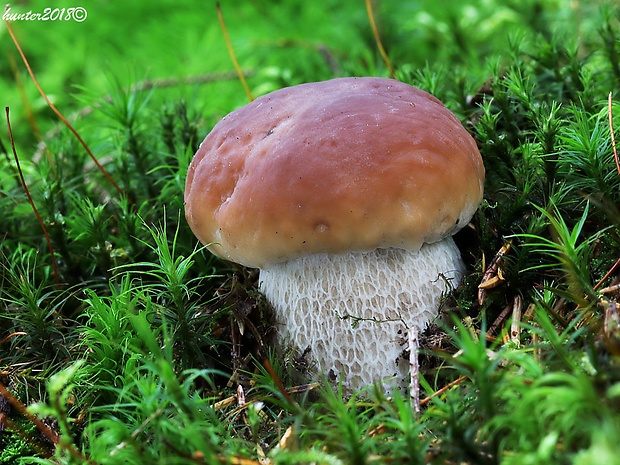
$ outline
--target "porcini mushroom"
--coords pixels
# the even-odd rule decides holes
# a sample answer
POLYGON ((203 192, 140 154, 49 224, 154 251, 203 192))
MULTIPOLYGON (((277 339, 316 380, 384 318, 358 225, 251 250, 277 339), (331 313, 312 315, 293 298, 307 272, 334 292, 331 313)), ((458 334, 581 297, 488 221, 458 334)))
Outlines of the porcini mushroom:
POLYGON ((186 218, 194 233, 215 255, 246 266, 260 268, 259 286, 275 309, 279 343, 288 344, 314 361, 321 371, 340 381, 346 391, 352 392, 374 382, 383 382, 389 390, 406 385, 409 360, 401 353, 418 349, 407 345, 407 340, 416 344, 414 335, 436 317, 444 291, 458 282, 465 269, 459 252, 451 236, 469 222, 483 196, 484 167, 476 144, 458 120, 438 99, 419 89, 389 78, 342 78, 285 88, 261 97, 224 117, 204 140, 189 167, 185 195, 186 218))

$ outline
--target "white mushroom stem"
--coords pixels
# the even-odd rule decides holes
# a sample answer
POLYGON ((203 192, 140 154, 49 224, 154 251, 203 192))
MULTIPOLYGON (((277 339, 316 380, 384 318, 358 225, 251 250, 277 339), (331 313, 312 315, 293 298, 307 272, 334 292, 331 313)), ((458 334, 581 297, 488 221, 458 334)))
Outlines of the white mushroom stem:
POLYGON ((317 254, 287 261, 261 270, 259 287, 274 307, 280 345, 291 346, 317 363, 319 370, 331 379, 341 381, 345 392, 354 392, 377 381, 383 383, 387 390, 407 388, 408 372, 417 377, 417 334, 413 330, 421 332, 432 319, 436 317, 445 291, 459 282, 464 268, 459 251, 451 237, 438 242, 424 245, 417 252, 393 248, 339 255, 317 254), (409 363, 415 363, 415 369, 409 370, 409 363))

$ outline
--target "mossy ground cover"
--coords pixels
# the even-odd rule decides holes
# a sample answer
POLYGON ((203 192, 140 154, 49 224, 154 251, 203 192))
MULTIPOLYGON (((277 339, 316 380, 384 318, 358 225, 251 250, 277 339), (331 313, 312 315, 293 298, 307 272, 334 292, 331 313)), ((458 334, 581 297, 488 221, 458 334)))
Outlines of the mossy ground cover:
MULTIPOLYGON (((47 106, 30 80, 4 25, 0 26, 0 94, 9 111, 19 166, 40 218, 34 213, 23 185, 6 126, 0 132, 0 382, 0 463, 326 463, 614 464, 620 456, 620 335, 617 296, 620 214, 620 179, 612 128, 620 128, 620 27, 617 7, 603 2, 534 1, 488 2, 382 2, 375 5, 376 20, 398 79, 432 92, 459 116, 478 142, 487 170, 484 201, 469 227, 456 237, 468 265, 468 278, 448 299, 449 309, 424 337, 422 413, 417 417, 406 399, 372 389, 348 399, 324 383, 306 384, 293 354, 275 354, 269 345, 270 311, 255 288, 257 273, 220 262, 198 245, 183 219, 183 191, 186 168, 201 139, 223 115, 248 101, 232 69, 213 4, 174 2, 114 4, 92 1, 86 21, 10 22, 42 87, 85 140, 107 177, 47 106)), ((376 47, 363 2, 269 2, 256 0, 221 4, 237 56, 254 95, 297 83, 352 75, 389 75, 376 47)), ((50 5, 10 5, 11 12, 41 11, 50 5)))

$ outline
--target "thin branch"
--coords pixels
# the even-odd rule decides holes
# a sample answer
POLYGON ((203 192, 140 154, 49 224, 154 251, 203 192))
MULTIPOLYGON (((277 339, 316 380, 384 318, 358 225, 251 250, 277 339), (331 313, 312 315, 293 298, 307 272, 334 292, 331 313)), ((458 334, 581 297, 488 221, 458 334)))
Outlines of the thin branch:
POLYGON ((264 358, 261 362, 263 366, 267 371, 272 378, 276 385, 278 389, 286 399, 289 402, 293 405, 296 405, 296 402, 292 398, 283 383, 275 372, 268 358, 264 358))
POLYGON ((389 71, 391 77, 395 80, 395 72, 384 48, 376 25, 372 8, 371 4, 371 0, 366 0, 366 7, 369 20, 378 49, 381 56, 389 71))
POLYGON ((18 331, 16 332, 14 332, 8 335, 1 340, 0 341, 0 345, 4 344, 5 343, 14 337, 27 335, 27 333, 26 332, 18 331))
POLYGON ((600 289, 599 292, 601 294, 605 294, 618 292, 620 289, 620 284, 616 284, 611 286, 610 286, 600 289))
POLYGON ((521 297, 517 294, 514 298, 513 311, 512 315, 512 319, 510 331, 510 338, 512 342, 518 346, 520 346, 520 331, 521 327, 520 325, 522 314, 522 310, 523 302, 521 297))
POLYGON ((49 107, 73 134, 83 147, 99 170, 107 179, 119 193, 121 196, 125 196, 124 192, 118 185, 111 176, 99 162, 86 143, 79 134, 49 99, 38 82, 32 69, 19 43, 10 26, 9 21, 5 21, 5 25, 14 44, 18 51, 35 86, 46 103, 49 107))
POLYGON ((227 30, 219 2, 217 2, 216 5, 217 14, 218 18, 226 44, 228 51, 240 81, 242 84, 250 102, 254 100, 254 98, 248 85, 245 79, 245 77, 238 62, 228 34, 227 30))
POLYGON ((19 437, 31 447, 38 454, 45 458, 50 458, 53 454, 48 445, 48 450, 38 439, 34 438, 27 432, 16 422, 3 413, 0 412, 0 424, 12 432, 19 437))
POLYGON ((13 54, 9 53, 8 55, 9 63, 13 76, 18 88, 25 115, 36 138, 40 138, 41 136, 40 130, 36 122, 33 111, 25 91, 24 85, 19 72, 16 61, 13 54))
POLYGON ((593 289, 596 291, 618 268, 620 265, 620 260, 619 258, 601 280, 595 285, 593 289))
POLYGON ((608 98, 608 114, 610 131, 610 135, 613 149, 614 157, 618 174, 620 175, 620 162, 617 150, 613 125, 612 99, 612 92, 610 92, 608 98))
POLYGON ((487 332, 488 335, 494 335, 499 327, 507 318, 509 314, 513 308, 513 304, 507 304, 504 308, 500 313, 491 326, 487 332))
POLYGON ((512 244, 512 239, 503 245, 494 257, 490 264, 487 268, 478 287, 478 302, 481 307, 484 304, 486 296, 486 290, 495 287, 504 281, 503 275, 501 271, 501 266, 504 256, 510 251, 512 244))
POLYGON ((462 375, 462 376, 455 380, 449 383, 429 396, 425 398, 420 401, 420 406, 422 406, 429 402, 433 398, 441 394, 456 385, 460 383, 468 377, 466 375, 462 375))
POLYGON ((414 325, 407 330, 409 350, 409 367, 410 371, 409 375, 410 389, 410 399, 411 405, 415 414, 419 415, 420 411, 419 386, 419 370, 418 349, 419 345, 418 336, 418 327, 414 325))
POLYGON ((51 258, 53 273, 57 285, 59 288, 61 284, 54 251, 49 234, 41 217, 36 207, 24 177, 16 150, 14 142, 12 130, 10 122, 9 107, 5 107, 8 132, 11 146, 22 187, 27 196, 30 205, 37 219, 44 234, 47 243, 51 258))
POLYGON ((9 403, 9 404, 36 426, 37 428, 52 444, 57 445, 60 440, 58 434, 46 425, 37 417, 29 412, 21 401, 20 401, 0 382, 0 395, 4 397, 9 403))
MULTIPOLYGON (((163 89, 181 85, 198 85, 229 80, 238 79, 237 73, 232 71, 226 71, 179 78, 164 78, 140 81, 123 90, 130 93, 154 89, 163 89)), ((106 95, 89 106, 87 106, 71 114, 67 119, 71 121, 88 116, 105 103, 112 102, 113 99, 111 95, 106 95)), ((38 159, 42 156, 42 152, 48 150, 46 141, 51 139, 57 135, 60 131, 60 125, 55 125, 52 129, 47 132, 39 142, 36 150, 33 156, 34 161, 38 159)), ((243 72, 245 76, 254 76, 254 70, 247 70, 243 72)))

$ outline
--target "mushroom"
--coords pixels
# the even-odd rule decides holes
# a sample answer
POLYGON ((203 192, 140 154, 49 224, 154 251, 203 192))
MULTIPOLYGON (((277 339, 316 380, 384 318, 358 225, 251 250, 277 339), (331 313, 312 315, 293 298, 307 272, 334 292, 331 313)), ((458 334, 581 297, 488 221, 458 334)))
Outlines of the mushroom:
POLYGON ((484 166, 475 142, 458 120, 438 99, 423 91, 393 79, 365 77, 335 79, 285 88, 263 96, 224 117, 205 138, 189 166, 185 194, 185 215, 192 230, 214 255, 239 264, 260 269, 259 287, 274 308, 279 344, 293 348, 309 357, 321 372, 342 383, 345 392, 353 392, 377 381, 390 390, 407 387, 409 368, 417 374, 417 334, 438 314, 444 292, 459 282, 465 270, 460 253, 451 236, 469 222, 483 197, 484 166))

